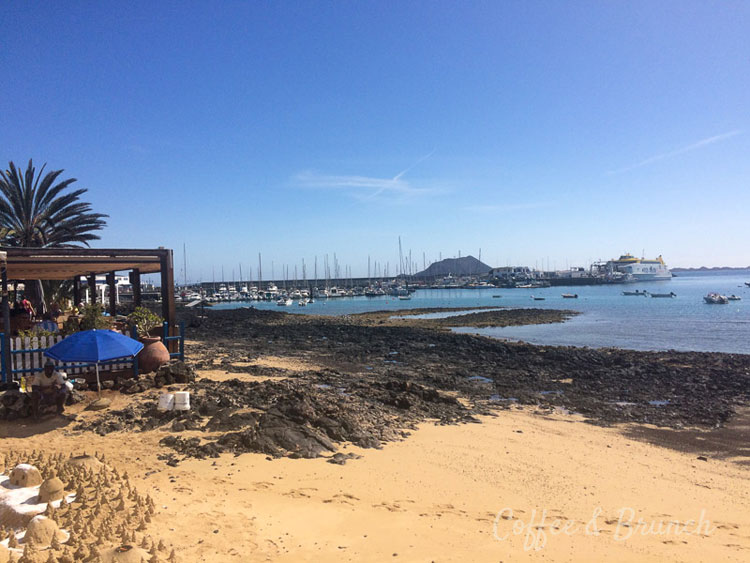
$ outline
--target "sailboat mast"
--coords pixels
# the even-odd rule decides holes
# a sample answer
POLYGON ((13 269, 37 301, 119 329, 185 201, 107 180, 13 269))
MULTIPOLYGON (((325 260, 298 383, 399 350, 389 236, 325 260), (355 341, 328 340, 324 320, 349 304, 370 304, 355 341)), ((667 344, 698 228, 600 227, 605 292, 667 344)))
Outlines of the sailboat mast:
POLYGON ((403 275, 403 256, 401 238, 399 235, 398 239, 399 247, 399 275, 403 275))

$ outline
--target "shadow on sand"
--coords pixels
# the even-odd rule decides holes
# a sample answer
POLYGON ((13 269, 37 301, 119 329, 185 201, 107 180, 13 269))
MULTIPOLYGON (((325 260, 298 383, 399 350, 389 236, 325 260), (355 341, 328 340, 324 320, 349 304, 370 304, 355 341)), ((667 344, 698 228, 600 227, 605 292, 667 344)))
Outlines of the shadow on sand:
POLYGON ((24 418, 12 421, 4 421, 0 428, 0 438, 26 438, 31 436, 44 434, 67 426, 74 422, 76 417, 72 415, 65 414, 61 415, 48 414, 40 417, 39 421, 35 421, 33 417, 24 418))
POLYGON ((736 415, 723 427, 708 430, 704 429, 682 429, 656 428, 637 425, 632 426, 624 431, 624 435, 630 438, 673 449, 687 453, 696 454, 711 459, 728 460, 744 466, 750 466, 750 406, 738 410, 736 415))

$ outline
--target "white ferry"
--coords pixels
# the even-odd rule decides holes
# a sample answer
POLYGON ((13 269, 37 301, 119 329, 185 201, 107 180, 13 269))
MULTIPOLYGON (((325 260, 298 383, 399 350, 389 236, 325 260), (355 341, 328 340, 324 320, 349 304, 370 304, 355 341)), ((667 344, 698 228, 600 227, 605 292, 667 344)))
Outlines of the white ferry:
POLYGON ((668 280, 672 278, 672 274, 660 254, 656 259, 651 260, 635 257, 630 254, 624 254, 619 259, 610 261, 610 264, 613 270, 631 276, 636 281, 668 280))

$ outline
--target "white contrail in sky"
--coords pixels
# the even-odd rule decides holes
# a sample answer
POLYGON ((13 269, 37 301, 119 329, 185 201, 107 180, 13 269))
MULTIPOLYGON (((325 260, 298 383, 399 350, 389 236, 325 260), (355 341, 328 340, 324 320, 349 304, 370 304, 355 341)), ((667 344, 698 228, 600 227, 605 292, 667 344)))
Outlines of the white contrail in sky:
POLYGON ((608 172, 608 174, 617 174, 629 171, 638 168, 666 159, 692 151, 741 134, 742 130, 734 130, 732 131, 710 137, 673 151, 653 156, 639 162, 630 166, 608 172))
POLYGON ((433 149, 431 152, 421 157, 413 164, 396 175, 393 179, 396 180, 400 179, 402 176, 422 162, 429 158, 435 153, 436 149, 433 149))
POLYGON ((421 157, 411 165, 391 178, 381 178, 353 175, 322 175, 311 172, 300 173, 294 178, 301 187, 335 189, 350 189, 355 191, 368 190, 374 190, 368 194, 363 199, 370 200, 384 193, 389 192, 403 196, 410 196, 434 193, 433 189, 414 187, 402 177, 419 164, 432 156, 435 150, 421 157))

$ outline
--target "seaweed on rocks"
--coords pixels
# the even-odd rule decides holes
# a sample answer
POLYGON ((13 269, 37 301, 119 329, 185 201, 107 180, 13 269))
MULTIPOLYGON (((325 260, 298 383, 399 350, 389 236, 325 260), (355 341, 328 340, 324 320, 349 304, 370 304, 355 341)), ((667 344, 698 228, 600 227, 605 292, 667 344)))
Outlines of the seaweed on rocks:
MULTIPOLYGON (((437 324, 432 326, 404 317, 391 324, 372 323, 376 316, 328 317, 253 310, 211 311, 202 327, 190 336, 197 342, 190 352, 206 361, 221 352, 226 363, 247 360, 266 354, 298 357, 350 374, 351 384, 392 379, 408 381, 443 392, 452 391, 470 400, 475 413, 513 403, 558 407, 583 414, 596 424, 638 422, 673 427, 695 425, 711 427, 725 423, 739 405, 750 403, 750 355, 697 352, 646 352, 630 350, 543 346, 507 342, 475 335, 450 333, 437 324)), ((522 309, 501 311, 502 322, 525 324, 551 318, 547 310, 522 309)))
MULTIPOLYGON (((727 422, 738 406, 750 403, 750 356, 699 352, 639 352, 627 350, 542 346, 506 342, 401 320, 396 324, 374 324, 363 317, 326 317, 253 310, 211 311, 200 327, 190 329, 188 353, 195 367, 220 368, 227 372, 274 376, 262 381, 196 379, 186 385, 193 406, 191 412, 160 412, 156 408, 155 382, 147 377, 121 389, 145 388, 126 409, 108 411, 79 424, 77 428, 105 434, 112 431, 143 431, 158 428, 169 432, 161 443, 184 456, 212 457, 223 453, 259 452, 274 457, 314 457, 335 455, 342 444, 350 443, 365 448, 377 448, 390 441, 403 439, 420 423, 428 421, 444 424, 475 422, 478 415, 494 413, 514 405, 536 405, 543 413, 558 408, 583 414, 592 423, 606 425, 627 422, 649 423, 669 427, 696 426, 712 427, 727 422), (284 356, 317 366, 308 370, 292 371, 250 365, 252 360, 265 355, 284 356)), ((521 316, 524 323, 535 314, 526 310, 521 316)))

